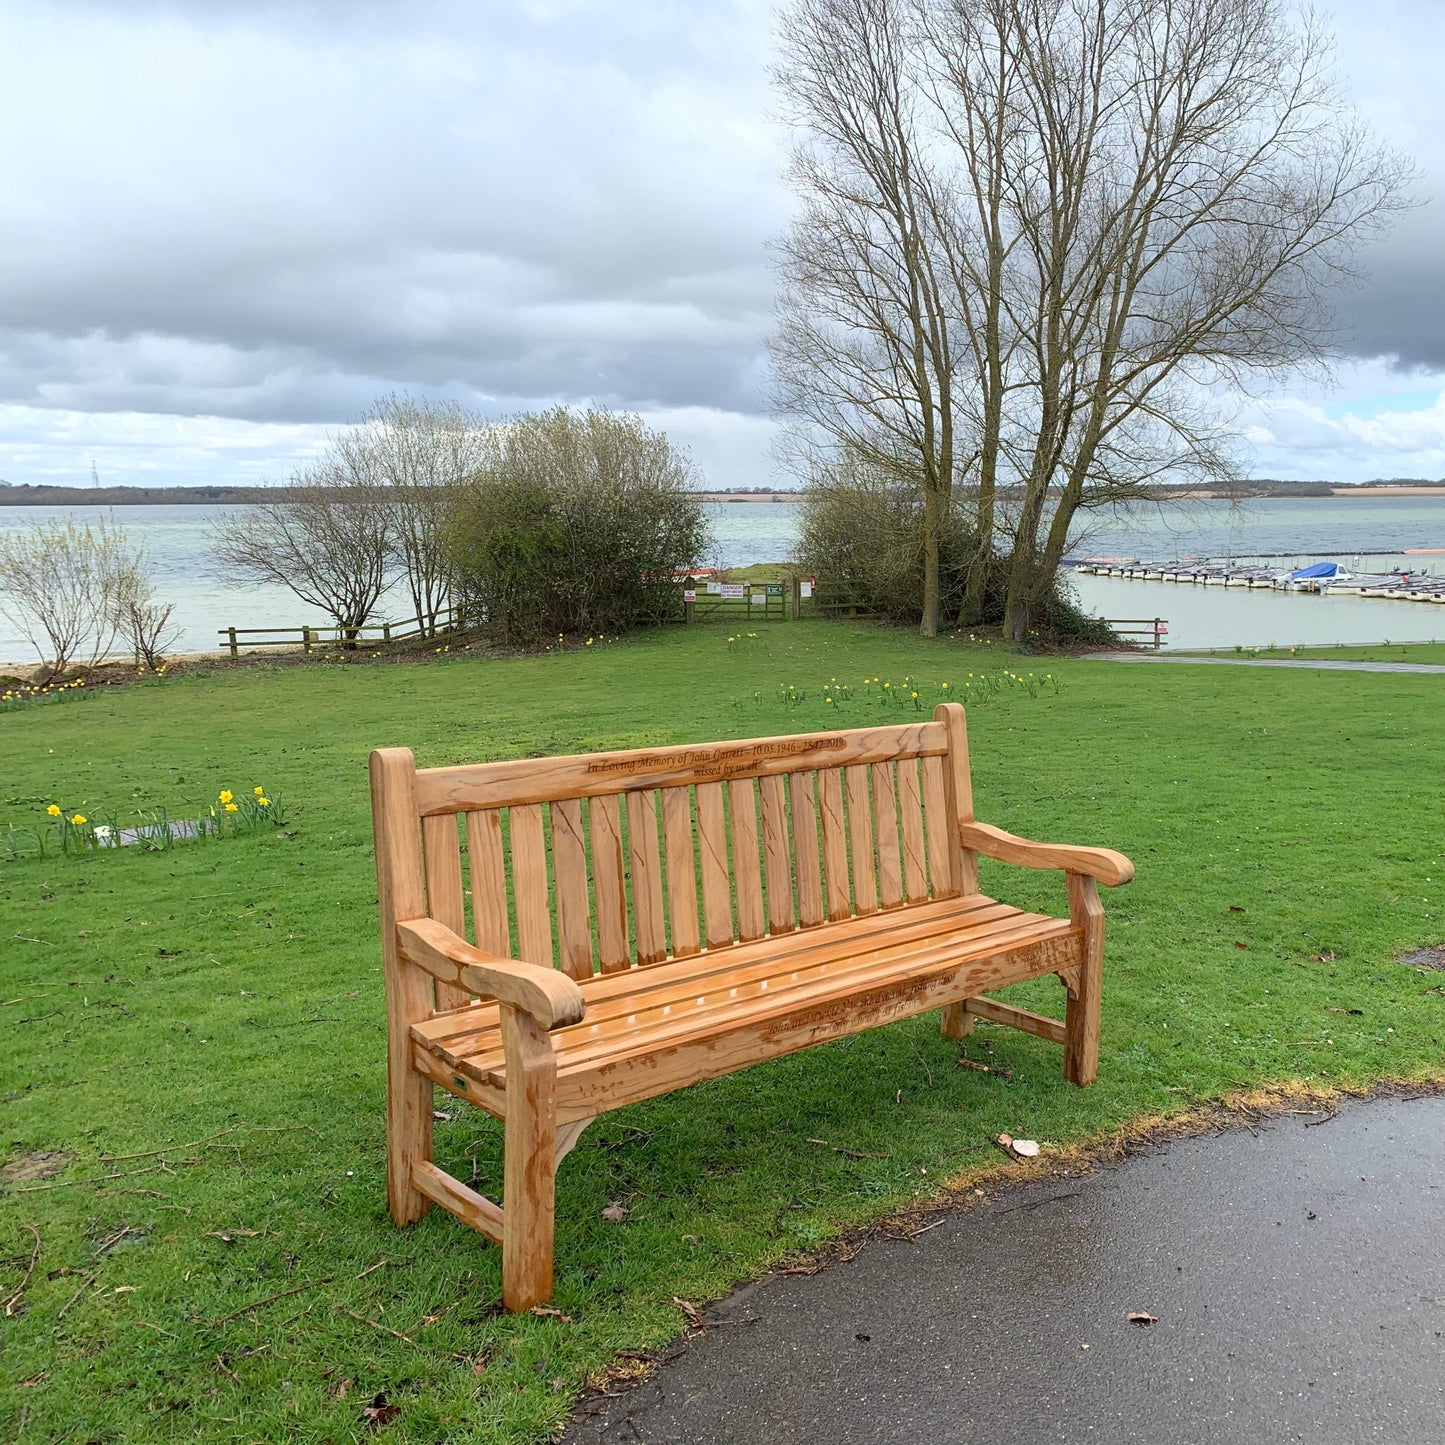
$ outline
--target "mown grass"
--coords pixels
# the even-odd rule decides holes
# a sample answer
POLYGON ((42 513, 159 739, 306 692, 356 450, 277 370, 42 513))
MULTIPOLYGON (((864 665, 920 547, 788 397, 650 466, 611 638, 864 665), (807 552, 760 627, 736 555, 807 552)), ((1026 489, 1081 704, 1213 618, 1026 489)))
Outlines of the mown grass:
MULTIPOLYGON (((11 1186, 0 1199, 0 1295, 19 1287, 38 1232, 39 1262, 0 1330, 6 1440, 352 1440, 526 1442, 547 1437, 584 1379, 622 1350, 658 1346, 684 1325, 673 1297, 696 1301, 997 1158, 987 1140, 1001 1129, 1059 1144, 1273 1081, 1302 1077, 1325 1088, 1440 1072, 1445 979, 1392 962, 1397 949, 1440 942, 1443 716, 1434 677, 1020 660, 847 623, 761 627, 755 640, 701 627, 533 659, 229 671, 107 693, 78 706, 36 705, 0 718, 0 825, 28 820, 53 799, 69 808, 163 805, 178 818, 229 789, 264 785, 286 800, 290 826, 259 838, 0 866, 5 1157, 60 1150, 71 1157, 57 1177, 11 1186), (1063 1084, 1056 1048, 982 1025, 969 1048, 1009 1067, 1010 1077, 959 1070, 932 1017, 876 1031, 603 1118, 585 1136, 560 1173, 557 1316, 500 1316, 498 1251, 439 1211, 405 1233, 386 1220, 383 1183, 384 1032, 365 775, 369 747, 406 742, 424 764, 819 728, 876 716, 856 690, 865 676, 918 678, 922 703, 1000 665, 1062 678, 1059 694, 1011 688, 970 714, 979 816, 1034 837, 1114 845, 1136 858, 1138 882, 1111 896, 1101 1080, 1087 1092, 1063 1084), (852 700, 823 702, 833 676, 855 687, 852 700), (623 1224, 600 1217, 613 1200, 631 1211, 623 1224), (790 708, 778 696, 789 681, 807 697, 790 708)), ((500 1133, 482 1116, 441 1098, 440 1161, 489 1192, 500 1188, 500 1133)), ((1061 907, 1056 877, 989 866, 985 886, 1023 906, 1061 907)), ((1028 1003, 1058 1011, 1052 981, 1020 990, 1028 1003)))

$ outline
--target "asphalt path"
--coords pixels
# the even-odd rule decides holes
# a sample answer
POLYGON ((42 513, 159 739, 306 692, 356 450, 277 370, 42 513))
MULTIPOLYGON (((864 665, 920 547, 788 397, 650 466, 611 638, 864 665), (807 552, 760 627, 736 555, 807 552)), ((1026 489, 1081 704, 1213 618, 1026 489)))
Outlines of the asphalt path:
POLYGON ((1212 666, 1216 665, 1366 672, 1436 674, 1445 673, 1445 664, 1332 660, 1271 659, 1129 652, 1087 653, 1084 660, 1130 663, 1165 663, 1212 666))
POLYGON ((651 1441, 659 1445, 1035 1445, 1088 1441, 1161 1445, 1262 1445, 1297 1442, 1439 1445, 1445 1440, 1445 1097, 1354 1102, 1335 1115, 1285 1115, 1253 1127, 1173 1143, 1095 1174, 1014 1188, 907 1241, 871 1242, 856 1258, 810 1277, 771 1275, 709 1310, 708 1330, 638 1386, 584 1402, 564 1438, 571 1445, 651 1441), (1130 1313, 1154 1316, 1155 1323, 1130 1323, 1130 1313))

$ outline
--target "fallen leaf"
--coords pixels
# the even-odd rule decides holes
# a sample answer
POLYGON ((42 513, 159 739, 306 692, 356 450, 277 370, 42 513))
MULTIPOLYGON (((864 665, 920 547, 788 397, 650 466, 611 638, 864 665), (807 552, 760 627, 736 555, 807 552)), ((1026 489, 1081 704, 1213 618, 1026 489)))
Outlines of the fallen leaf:
POLYGON ((630 1211, 623 1205, 615 1201, 609 1203, 601 1212, 601 1217, 603 1221, 611 1223, 619 1223, 625 1221, 630 1216, 630 1211))
POLYGON ((1006 1150, 1011 1150, 1014 1142, 1013 1137, 1007 1133, 1001 1133, 996 1136, 995 1142, 1002 1148, 1006 1150))
POLYGON ((1234 946, 1236 949, 1247 950, 1249 946, 1247 943, 1239 941, 1235 941, 1234 946))
POLYGON ((1230 905, 1228 911, 1232 913, 1242 913, 1246 912, 1246 909, 1237 905, 1230 905))
POLYGON ((1015 1139, 1012 1143, 1012 1150, 1015 1155, 1026 1158, 1034 1158, 1040 1154, 1040 1146, 1036 1141, 1023 1139, 1015 1139))
POLYGON ((692 1326, 700 1329, 705 1327, 705 1322, 700 1310, 693 1304, 679 1297, 672 1297, 672 1303, 682 1311, 692 1326))
POLYGON ((375 1429, 380 1429, 398 1419, 402 1412, 400 1406, 388 1402, 384 1393, 378 1393, 373 1399, 370 1405, 364 1408, 362 1412, 363 1420, 375 1429))
POLYGON ((347 1378, 338 1382, 332 1389, 331 1394, 337 1399, 344 1399, 354 1384, 354 1379, 347 1378))
POLYGON ((442 1110, 433 1110, 433 1118, 439 1121, 448 1122, 452 1120, 453 1115, 442 1110))
POLYGON ((572 1317, 558 1309, 547 1306, 538 1305, 531 1308, 530 1313, 540 1318, 555 1318, 566 1323, 572 1322, 572 1317))
POLYGON ((1147 1328, 1157 1322, 1157 1317, 1142 1311, 1134 1311, 1127 1315, 1127 1321, 1143 1328, 1147 1328))

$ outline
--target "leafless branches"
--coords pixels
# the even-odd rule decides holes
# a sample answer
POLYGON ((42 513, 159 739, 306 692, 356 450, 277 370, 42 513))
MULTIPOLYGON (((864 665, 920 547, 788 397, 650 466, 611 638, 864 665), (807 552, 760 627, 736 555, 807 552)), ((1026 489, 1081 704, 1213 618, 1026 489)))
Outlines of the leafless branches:
POLYGON ((793 175, 803 208, 782 249, 783 304, 777 352, 780 404, 833 448, 883 447, 941 497, 956 483, 975 488, 981 531, 1012 550, 1007 630, 1021 638, 1062 557, 1077 513, 1132 497, 1167 476, 1228 473, 1233 451, 1220 396, 1328 358, 1331 290, 1352 280, 1352 251, 1400 209, 1409 168, 1372 142, 1331 84, 1329 38, 1288 0, 798 0, 789 13, 780 81, 803 140, 793 175))

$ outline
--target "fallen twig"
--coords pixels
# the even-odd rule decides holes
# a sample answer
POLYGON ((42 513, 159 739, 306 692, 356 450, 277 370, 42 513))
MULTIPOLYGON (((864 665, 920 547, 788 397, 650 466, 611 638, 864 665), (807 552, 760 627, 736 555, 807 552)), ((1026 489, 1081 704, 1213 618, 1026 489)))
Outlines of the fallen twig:
POLYGON ((241 1307, 212 1321, 213 1326, 219 1325, 250 1311, 273 1303, 281 1299, 309 1289, 331 1283, 334 1277, 328 1277, 308 1282, 268 1296, 241 1307))
POLYGON ((855 1159, 878 1159, 882 1160, 891 1159, 892 1155, 888 1153, 870 1153, 849 1149, 845 1147, 832 1145, 829 1141, 809 1137, 805 1142, 822 1147, 829 1148, 834 1152, 855 1159))
POLYGON ((215 1358, 214 1363, 238 1385, 243 1384, 238 1374, 227 1365, 222 1355, 218 1354, 215 1358))
POLYGON ((105 1240, 94 1250, 94 1255, 98 1257, 106 1253, 128 1235, 139 1232, 139 1227, 127 1225, 105 1240))
POLYGON ((94 1283, 94 1275, 87 1275, 82 1277, 82 1282, 66 1303, 57 1313, 57 1320, 63 1319, 65 1315, 76 1302, 87 1287, 94 1283))
POLYGON ((140 1326, 157 1332, 174 1339, 180 1338, 172 1332, 162 1327, 143 1320, 137 1320, 133 1322, 140 1326))
POLYGON ((13 1316, 23 1294, 32 1276, 41 1252, 41 1237, 37 1228, 30 1224, 24 1224, 20 1227, 30 1230, 34 1238, 34 1245, 32 1254, 20 1284, 4 1300, 4 1315, 8 1318, 13 1316))
POLYGON ((164 1166, 156 1165, 132 1171, 116 1172, 99 1176, 91 1176, 45 1184, 16 1188, 13 1192, 18 1194, 37 1192, 46 1192, 51 1190, 85 1184, 114 1182, 154 1172, 164 1166))
POLYGON ((415 1348, 423 1348, 412 1338, 406 1335, 345 1306, 335 1305, 336 1310, 370 1326, 375 1329, 392 1336, 407 1343, 415 1348))
POLYGON ((312 1126, 258 1126, 234 1125, 203 1138, 148 1151, 116 1156, 101 1156, 98 1162, 106 1163, 123 1162, 172 1154, 187 1149, 200 1147, 238 1131, 251 1132, 285 1132, 301 1130, 311 1133, 320 1140, 322 1136, 312 1126))

